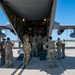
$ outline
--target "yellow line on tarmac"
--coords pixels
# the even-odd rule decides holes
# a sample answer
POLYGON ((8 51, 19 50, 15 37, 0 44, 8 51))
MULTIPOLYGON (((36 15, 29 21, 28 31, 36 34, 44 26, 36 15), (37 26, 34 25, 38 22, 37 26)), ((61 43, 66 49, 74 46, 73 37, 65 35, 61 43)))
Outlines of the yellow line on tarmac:
POLYGON ((25 66, 22 65, 17 71, 14 75, 19 75, 19 74, 23 68, 25 66))

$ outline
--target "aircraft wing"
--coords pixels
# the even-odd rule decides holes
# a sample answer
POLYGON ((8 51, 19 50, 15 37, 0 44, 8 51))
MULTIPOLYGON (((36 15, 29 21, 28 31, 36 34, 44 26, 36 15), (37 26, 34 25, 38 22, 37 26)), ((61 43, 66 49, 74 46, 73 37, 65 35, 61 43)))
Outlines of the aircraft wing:
POLYGON ((54 22, 53 29, 58 29, 57 34, 60 35, 64 32, 65 29, 73 29, 73 33, 70 34, 70 37, 75 38, 75 25, 63 25, 63 26, 58 23, 59 22, 54 22))
POLYGON ((0 24, 0 29, 5 29, 9 30, 13 33, 15 34, 14 30, 13 29, 10 25, 2 26, 0 24))
POLYGON ((68 26, 60 26, 60 29, 75 29, 75 26, 68 25, 70 26, 66 25, 68 26))
POLYGON ((7 26, 0 26, 0 29, 7 29, 11 30, 13 29, 7 26))
POLYGON ((59 25, 61 24, 55 21, 54 24, 53 29, 64 29, 62 30, 69 29, 75 29, 75 25, 59 25))
POLYGON ((63 26, 57 26, 59 25, 55 26, 54 25, 53 29, 64 29, 62 30, 67 29, 75 29, 75 26, 70 26, 72 25, 68 26, 67 25, 63 26))

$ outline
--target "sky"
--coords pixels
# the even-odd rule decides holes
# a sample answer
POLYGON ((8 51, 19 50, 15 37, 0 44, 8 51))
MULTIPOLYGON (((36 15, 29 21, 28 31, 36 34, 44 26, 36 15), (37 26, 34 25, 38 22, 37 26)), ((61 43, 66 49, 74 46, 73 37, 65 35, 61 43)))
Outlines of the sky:
MULTIPOLYGON (((60 24, 60 25, 64 26, 65 25, 75 25, 75 0, 57 0, 56 12, 55 17, 55 21, 59 22, 60 24)), ((52 36, 54 37, 52 38, 56 40, 58 37, 62 40, 63 39, 71 40, 75 40, 75 38, 71 38, 69 35, 74 31, 72 30, 68 29, 70 30, 66 30, 61 34, 63 35, 58 36, 57 34, 57 30, 53 30, 52 36)))
MULTIPOLYGON (((0 9, 0 25, 4 25, 4 26, 9 23, 8 21, 1 8, 0 9)), ((6 38, 9 37, 10 37, 11 40, 17 40, 19 38, 16 36, 11 32, 9 31, 11 30, 3 30, 2 32, 6 34, 6 38)))
MULTIPOLYGON (((57 0, 56 12, 55 17, 55 21, 59 22, 61 26, 62 25, 75 25, 75 0, 57 0)), ((72 30, 66 30, 62 33, 63 34, 59 36, 57 34, 57 30, 53 30, 52 34, 53 40, 57 40, 58 36, 62 41, 62 39, 73 40, 75 40, 75 38, 71 38, 69 35, 74 31, 72 30)), ((4 25, 8 23, 9 23, 1 8, 0 9, 0 25, 4 25)), ((13 34, 8 30, 2 32, 5 32, 7 36, 5 37, 10 37, 12 41, 13 40, 16 40, 17 38, 18 37, 13 34)))

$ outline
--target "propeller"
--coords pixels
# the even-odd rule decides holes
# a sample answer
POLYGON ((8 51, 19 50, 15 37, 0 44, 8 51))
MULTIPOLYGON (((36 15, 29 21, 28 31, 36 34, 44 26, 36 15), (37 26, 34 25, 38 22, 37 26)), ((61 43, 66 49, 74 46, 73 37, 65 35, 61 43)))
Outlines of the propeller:
POLYGON ((72 38, 75 38, 75 29, 73 29, 73 33, 70 34, 71 39, 72 38))

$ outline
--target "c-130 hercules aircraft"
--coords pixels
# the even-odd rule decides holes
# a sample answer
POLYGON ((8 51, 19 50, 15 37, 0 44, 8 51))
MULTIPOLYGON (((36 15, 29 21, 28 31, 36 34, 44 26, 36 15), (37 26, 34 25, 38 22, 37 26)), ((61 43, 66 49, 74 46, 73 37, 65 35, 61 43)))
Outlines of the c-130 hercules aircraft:
POLYGON ((54 29, 58 29, 58 35, 61 35, 64 31, 66 29, 73 29, 74 31, 74 32, 70 34, 71 37, 75 37, 75 30, 75 26, 60 26, 60 23, 58 23, 54 21, 55 17, 56 8, 57 0, 0 0, 0 6, 5 14, 10 24, 11 28, 7 28, 14 32, 22 41, 22 37, 24 34, 35 35, 33 34, 38 34, 40 33, 42 35, 46 35, 47 33, 47 36, 51 36, 53 28, 54 29))

